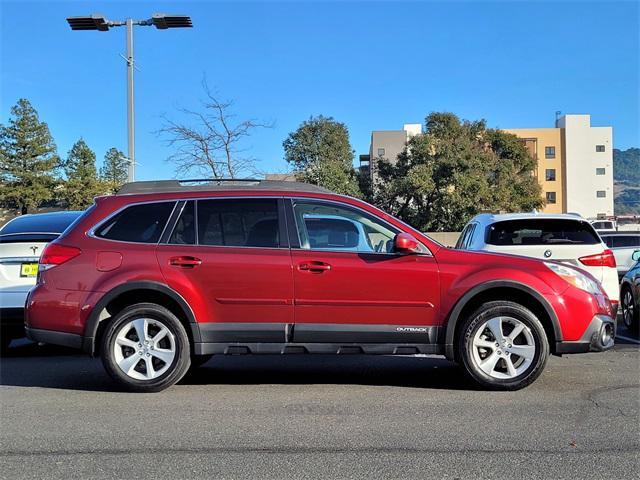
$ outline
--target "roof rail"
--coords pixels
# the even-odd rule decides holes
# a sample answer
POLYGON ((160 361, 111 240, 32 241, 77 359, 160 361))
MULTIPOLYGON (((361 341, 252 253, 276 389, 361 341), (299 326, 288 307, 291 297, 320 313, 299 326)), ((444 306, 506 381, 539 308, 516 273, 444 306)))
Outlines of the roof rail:
POLYGON ((331 193, 329 190, 315 185, 299 182, 252 179, 188 179, 186 180, 163 180, 130 182, 123 185, 118 191, 116 195, 196 191, 244 190, 244 189, 293 191, 310 192, 331 193))

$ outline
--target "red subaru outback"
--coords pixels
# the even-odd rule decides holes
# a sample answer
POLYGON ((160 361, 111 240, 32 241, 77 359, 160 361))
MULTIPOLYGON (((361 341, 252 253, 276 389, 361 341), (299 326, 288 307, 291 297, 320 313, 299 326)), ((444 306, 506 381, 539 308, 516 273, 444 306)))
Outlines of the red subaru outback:
POLYGON ((527 386, 539 376, 549 355, 611 349, 615 330, 614 311, 600 285, 587 273, 568 265, 514 256, 448 249, 395 218, 357 199, 337 195, 313 186, 288 182, 251 181, 199 184, 165 181, 126 184, 117 195, 99 198, 75 225, 47 247, 40 259, 38 282, 27 299, 26 332, 32 340, 80 348, 91 355, 100 355, 108 373, 125 388, 137 391, 159 391, 179 381, 190 367, 218 354, 441 354, 462 364, 471 377, 485 387, 511 390, 527 386))

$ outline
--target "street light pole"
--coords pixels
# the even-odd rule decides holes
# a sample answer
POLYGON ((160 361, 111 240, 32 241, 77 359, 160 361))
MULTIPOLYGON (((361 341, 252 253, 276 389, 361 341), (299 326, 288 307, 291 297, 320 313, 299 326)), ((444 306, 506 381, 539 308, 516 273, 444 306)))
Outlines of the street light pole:
POLYGON ((132 183, 135 179, 135 124, 134 101, 134 67, 133 26, 154 26, 160 30, 172 28, 189 28, 193 26, 190 17, 182 15, 175 15, 156 13, 150 19, 142 20, 134 20, 130 18, 123 21, 109 21, 103 15, 95 14, 88 16, 82 16, 68 17, 67 20, 72 30, 88 30, 107 31, 113 27, 126 26, 127 98, 128 163, 127 181, 132 183))
POLYGON ((133 19, 126 19, 127 39, 127 92, 127 116, 128 138, 128 170, 127 181, 132 183, 135 179, 135 129, 134 106, 134 61, 133 38, 133 19))

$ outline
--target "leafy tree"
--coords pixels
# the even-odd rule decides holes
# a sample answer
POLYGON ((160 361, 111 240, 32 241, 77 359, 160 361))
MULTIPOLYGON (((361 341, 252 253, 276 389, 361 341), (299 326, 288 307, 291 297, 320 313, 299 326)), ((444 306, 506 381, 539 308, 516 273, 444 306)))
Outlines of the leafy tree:
POLYGON ((348 130, 346 126, 330 117, 325 117, 321 115, 303 122, 295 132, 290 133, 283 143, 286 161, 292 166, 301 181, 321 186, 338 193, 356 196, 362 196, 360 190, 353 165, 354 153, 350 143, 348 130))
POLYGON ((16 208, 24 215, 39 206, 42 202, 52 199, 57 177, 57 168, 59 164, 57 149, 46 123, 40 121, 37 112, 27 99, 20 99, 11 110, 12 117, 6 125, 0 125, 0 199, 5 205, 16 208))
POLYGON ((431 231, 460 230, 472 216, 482 211, 527 211, 545 205, 541 195, 541 188, 532 174, 536 167, 536 163, 517 136, 497 130, 487 128, 484 121, 461 121, 452 113, 432 113, 426 119, 426 132, 411 138, 406 148, 395 164, 385 160, 378 160, 378 177, 375 182, 375 203, 388 210, 419 229, 431 231))
POLYGON ((97 174, 95 154, 81 137, 73 146, 69 152, 64 167, 65 172, 67 179, 64 190, 64 199, 70 209, 84 209, 91 205, 95 196, 105 193, 105 186, 99 179, 97 174))
POLYGON ((110 148, 105 155, 103 165, 100 170, 100 179, 104 182, 107 189, 112 193, 116 193, 119 188, 128 180, 128 160, 124 153, 116 148, 110 148))

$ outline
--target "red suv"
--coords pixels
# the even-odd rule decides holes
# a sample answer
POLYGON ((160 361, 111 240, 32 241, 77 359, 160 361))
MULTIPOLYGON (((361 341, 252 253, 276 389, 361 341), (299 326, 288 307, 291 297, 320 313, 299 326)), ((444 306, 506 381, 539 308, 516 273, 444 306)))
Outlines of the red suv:
POLYGON ((32 340, 80 348, 91 355, 100 355, 108 373, 123 386, 134 391, 159 391, 179 381, 190 367, 218 354, 441 354, 463 365, 472 378, 485 387, 511 390, 525 387, 539 376, 549 355, 611 349, 615 328, 613 307, 596 279, 569 265, 521 257, 448 249, 372 205, 313 186, 289 182, 250 181, 195 183, 166 181, 127 183, 116 196, 100 197, 74 226, 48 246, 41 257, 37 284, 27 299, 26 332, 32 340))

